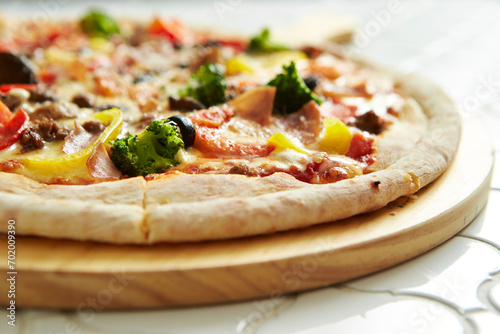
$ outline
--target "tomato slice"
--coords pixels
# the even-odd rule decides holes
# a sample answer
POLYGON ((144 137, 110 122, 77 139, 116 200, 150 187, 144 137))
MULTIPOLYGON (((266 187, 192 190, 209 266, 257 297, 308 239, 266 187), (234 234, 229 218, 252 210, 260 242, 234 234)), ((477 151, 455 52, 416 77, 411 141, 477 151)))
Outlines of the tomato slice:
POLYGON ((354 159, 364 163, 370 164, 374 162, 374 160, 372 156, 373 150, 374 139, 370 137, 368 138, 359 133, 353 135, 350 146, 346 155, 347 156, 354 159))
POLYGON ((0 91, 4 93, 6 93, 13 89, 17 88, 22 89, 28 90, 35 89, 38 87, 38 84, 2 84, 4 85, 0 85, 0 91))
POLYGON ((196 138, 193 146, 202 152, 205 157, 224 158, 230 158, 245 157, 250 158, 267 156, 275 149, 275 145, 252 143, 242 143, 223 136, 222 126, 230 120, 233 113, 232 109, 225 107, 213 107, 205 110, 200 110, 190 116, 196 129, 196 138))
POLYGON ((0 101, 0 150, 4 149, 10 146, 16 142, 20 138, 22 133, 26 128, 28 126, 29 118, 28 114, 21 109, 20 109, 13 115, 5 105, 0 101))

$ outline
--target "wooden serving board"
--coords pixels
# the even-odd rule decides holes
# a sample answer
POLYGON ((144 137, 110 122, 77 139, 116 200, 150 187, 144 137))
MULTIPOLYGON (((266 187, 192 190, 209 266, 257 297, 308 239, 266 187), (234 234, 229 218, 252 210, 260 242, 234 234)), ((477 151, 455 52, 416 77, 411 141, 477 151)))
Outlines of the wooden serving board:
MULTIPOLYGON (((467 118, 465 122, 459 151, 448 171, 436 181, 411 198, 404 197, 375 212, 332 223, 284 233, 235 240, 190 244, 160 244, 152 246, 120 246, 94 243, 22 237, 16 239, 17 260, 16 291, 16 307, 23 307, 80 309, 85 308, 103 309, 144 308, 214 303, 281 295, 337 283, 378 271, 410 259, 440 244, 458 232, 476 217, 487 201, 493 165, 493 148, 485 127, 476 118, 467 118)), ((1 254, 0 304, 8 304, 6 278, 6 238, 1 236, 1 254)))

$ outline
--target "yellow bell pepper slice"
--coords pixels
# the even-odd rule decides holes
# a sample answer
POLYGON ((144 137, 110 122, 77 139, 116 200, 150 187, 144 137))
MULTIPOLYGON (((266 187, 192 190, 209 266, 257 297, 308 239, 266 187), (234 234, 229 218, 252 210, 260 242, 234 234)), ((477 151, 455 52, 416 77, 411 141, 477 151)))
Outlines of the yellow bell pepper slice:
POLYGON ((274 134, 268 139, 268 143, 276 146, 275 151, 278 152, 282 151, 285 149, 291 149, 296 151, 300 153, 307 155, 311 153, 303 149, 298 146, 281 132, 274 134))
POLYGON ((44 158, 35 156, 27 157, 24 160, 24 164, 28 167, 32 167, 41 170, 49 171, 51 170, 64 171, 79 167, 84 165, 88 159, 97 143, 101 142, 105 143, 116 138, 120 133, 123 120, 122 112, 116 108, 115 108, 97 113, 93 115, 93 119, 98 120, 107 127, 104 130, 94 142, 83 150, 70 154, 57 157, 44 158))
POLYGON ((326 118, 323 120, 324 130, 324 135, 320 142, 320 148, 325 151, 343 155, 348 151, 351 142, 352 136, 348 128, 340 119, 334 118, 326 118))
POLYGON ((262 55, 256 55, 255 57, 263 67, 268 67, 288 65, 291 61, 297 62, 303 59, 307 59, 307 55, 304 52, 295 50, 287 50, 283 51, 273 52, 268 54, 262 55))
POLYGON ((307 59, 307 56, 301 51, 287 50, 285 51, 277 51, 277 52, 252 54, 242 53, 230 59, 226 63, 226 75, 235 75, 241 73, 252 73, 261 68, 267 68, 275 66, 287 65, 292 61, 296 62, 303 59, 307 59))
POLYGON ((91 37, 89 40, 89 46, 92 50, 105 54, 109 54, 113 52, 114 50, 114 44, 107 39, 102 37, 91 37))
POLYGON ((226 75, 235 75, 241 73, 250 73, 254 72, 254 70, 252 64, 252 59, 247 55, 243 53, 242 53, 230 59, 226 62, 226 75))

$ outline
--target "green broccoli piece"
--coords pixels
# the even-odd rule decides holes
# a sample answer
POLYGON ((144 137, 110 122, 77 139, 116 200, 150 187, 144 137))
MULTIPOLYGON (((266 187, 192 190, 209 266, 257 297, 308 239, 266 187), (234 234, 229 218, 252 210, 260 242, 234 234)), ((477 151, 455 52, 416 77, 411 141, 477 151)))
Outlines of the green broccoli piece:
POLYGON ((92 37, 102 37, 106 38, 115 33, 120 33, 120 30, 117 24, 112 18, 105 14, 97 10, 93 10, 88 12, 80 21, 80 26, 83 31, 92 37))
POLYGON ((154 121, 139 135, 132 135, 110 142, 112 145, 110 158, 118 169, 128 176, 148 175, 154 173, 163 173, 169 168, 180 163, 174 158, 179 149, 185 147, 178 129, 175 124, 167 120, 160 120, 154 121))
POLYGON ((197 72, 192 75, 185 89, 180 91, 180 97, 191 97, 202 103, 204 106, 208 107, 223 103, 226 101, 225 92, 227 85, 224 74, 223 69, 214 63, 208 63, 201 66, 197 72))
POLYGON ((311 100, 315 100, 318 104, 322 104, 322 100, 308 88, 304 82, 299 76, 294 63, 293 60, 289 66, 283 66, 284 73, 279 74, 266 85, 276 87, 276 93, 274 101, 274 108, 273 112, 276 114, 287 115, 299 110, 306 103, 311 100))
POLYGON ((277 43, 272 42, 270 39, 270 31, 265 27, 260 34, 252 38, 247 48, 247 52, 255 52, 253 53, 262 52, 272 52, 285 50, 289 49, 285 46, 277 43))

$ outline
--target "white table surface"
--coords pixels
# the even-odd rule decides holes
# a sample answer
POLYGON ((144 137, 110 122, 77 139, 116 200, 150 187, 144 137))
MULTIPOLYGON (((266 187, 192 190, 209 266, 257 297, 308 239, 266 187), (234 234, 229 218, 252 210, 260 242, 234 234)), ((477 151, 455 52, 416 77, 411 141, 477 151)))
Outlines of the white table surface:
MULTIPOLYGON (((96 311, 83 313, 17 310, 17 327, 7 325, 5 310, 0 310, 0 334, 19 334, 77 333, 86 334, 109 333, 125 334, 148 333, 299 333, 303 334, 332 333, 500 333, 500 166, 496 164, 488 205, 466 229, 442 245, 410 261, 385 271, 339 285, 289 296, 272 309, 269 301, 264 300, 213 306, 178 309, 121 312, 96 311)), ((316 12, 349 14, 359 21, 357 37, 354 41, 355 53, 408 72, 416 71, 435 80, 462 106, 464 122, 473 117, 480 117, 490 130, 497 154, 500 149, 500 3, 493 1, 396 1, 398 11, 388 17, 380 14, 393 6, 390 1, 271 1, 227 0, 203 1, 106 2, 102 1, 74 2, 67 0, 0 2, 1 11, 51 17, 78 13, 89 5, 102 7, 131 16, 145 17, 155 14, 180 17, 191 23, 213 25, 247 31, 256 31, 262 26, 279 27, 298 19, 302 15, 316 12)))

